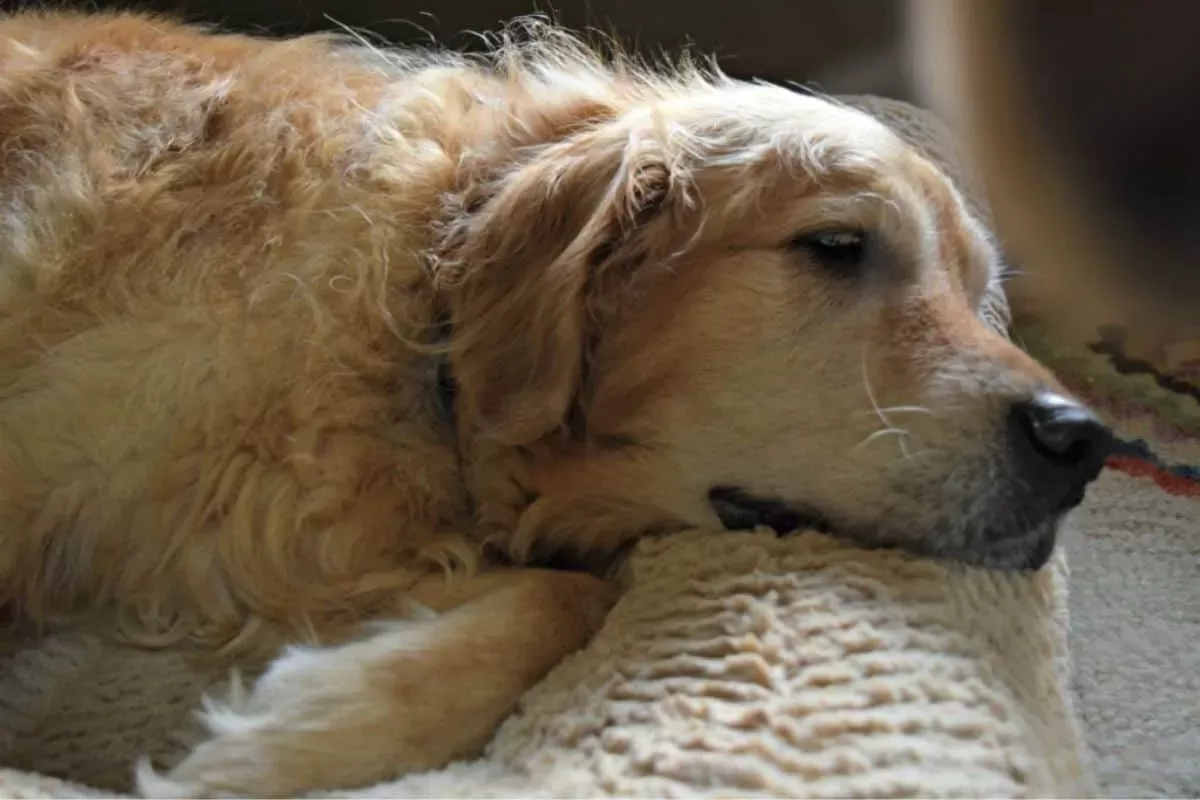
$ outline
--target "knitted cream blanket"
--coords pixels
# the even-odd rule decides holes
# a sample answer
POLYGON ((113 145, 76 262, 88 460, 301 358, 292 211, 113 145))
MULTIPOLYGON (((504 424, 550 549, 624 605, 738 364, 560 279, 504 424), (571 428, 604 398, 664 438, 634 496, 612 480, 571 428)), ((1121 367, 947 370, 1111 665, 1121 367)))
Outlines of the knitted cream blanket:
MULTIPOLYGON (((770 533, 695 533, 644 542, 626 566, 626 593, 591 646, 569 658, 527 696, 481 759, 342 796, 786 796, 790 797, 901 796, 978 797, 1073 796, 1088 793, 1079 731, 1067 687, 1065 567, 1061 558, 1031 578, 978 571, 884 552, 865 553, 814 533, 780 540, 770 533)), ((122 786, 139 751, 172 756, 171 731, 183 728, 194 694, 215 676, 194 673, 177 655, 130 652, 84 638, 46 642, 9 663, 3 720, 13 735, 10 763, 113 787, 122 786)), ((0 772, 0 796, 79 796, 85 790, 28 773, 0 772)))
MULTIPOLYGON (((769 533, 692 533, 641 543, 625 567, 626 592, 597 638, 585 650, 567 659, 525 698, 481 759, 343 795, 359 797, 434 796, 940 796, 944 797, 1075 796, 1092 792, 1068 684, 1065 564, 1060 557, 1036 576, 1002 575, 921 560, 886 551, 864 552, 813 533, 779 540, 769 533)), ((198 695, 223 677, 194 667, 179 654, 126 650, 83 634, 67 634, 36 642, 9 642, 0 657, 0 766, 0 797, 77 797, 127 789, 135 758, 146 753, 166 762, 179 756, 198 695)), ((963 181, 950 138, 931 117, 902 104, 858 98, 963 181)))

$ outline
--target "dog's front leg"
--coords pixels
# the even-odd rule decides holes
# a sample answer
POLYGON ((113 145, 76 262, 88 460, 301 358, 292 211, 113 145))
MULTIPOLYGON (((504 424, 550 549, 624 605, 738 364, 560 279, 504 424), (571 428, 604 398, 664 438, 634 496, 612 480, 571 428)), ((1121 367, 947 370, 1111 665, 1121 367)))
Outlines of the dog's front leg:
POLYGON ((599 627, 616 598, 614 587, 588 575, 538 570, 510 570, 447 581, 441 578, 418 585, 410 597, 434 613, 424 620, 379 624, 369 637, 332 648, 288 650, 272 664, 244 699, 222 704, 208 702, 203 717, 210 736, 163 778, 144 768, 139 773, 139 790, 148 797, 194 797, 218 795, 279 796, 314 790, 368 785, 409 772, 434 768, 479 752, 525 691, 568 653, 582 646, 599 627))

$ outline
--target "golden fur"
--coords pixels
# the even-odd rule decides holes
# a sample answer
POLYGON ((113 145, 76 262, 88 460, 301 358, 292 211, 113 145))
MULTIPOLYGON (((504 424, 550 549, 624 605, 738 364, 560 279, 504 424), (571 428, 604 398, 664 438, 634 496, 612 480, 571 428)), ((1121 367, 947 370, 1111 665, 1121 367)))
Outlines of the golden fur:
POLYGON ((211 34, 135 15, 21 14, 0 24, 0 603, 15 619, 44 625, 99 613, 138 643, 261 649, 309 634, 344 642, 358 621, 401 616, 411 601, 445 613, 432 621, 399 623, 331 649, 289 651, 247 697, 209 710, 211 736, 168 779, 142 774, 146 792, 275 794, 360 783, 470 754, 533 681, 592 632, 614 599, 608 585, 586 575, 519 568, 553 554, 610 555, 643 534, 717 522, 705 492, 726 483, 816 508, 844 534, 1004 566, 1019 563, 1039 531, 985 542, 980 525, 1018 526, 1005 511, 1011 477, 999 445, 1006 405, 1053 380, 979 318, 996 281, 997 255, 947 179, 873 119, 829 101, 683 66, 653 70, 599 58, 552 28, 500 40, 487 59, 414 52, 384 53, 320 37, 278 42, 211 34), (861 228, 883 243, 864 276, 834 275, 794 241, 798 233, 861 228), (448 358, 457 386, 453 427, 433 390, 439 359, 448 358))

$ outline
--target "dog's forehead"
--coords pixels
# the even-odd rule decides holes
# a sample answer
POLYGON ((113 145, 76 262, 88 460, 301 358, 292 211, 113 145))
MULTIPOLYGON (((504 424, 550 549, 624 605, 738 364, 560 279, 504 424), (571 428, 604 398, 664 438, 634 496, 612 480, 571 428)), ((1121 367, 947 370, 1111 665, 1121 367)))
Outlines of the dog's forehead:
POLYGON ((773 143, 782 146, 792 143, 802 143, 877 151, 881 155, 897 155, 906 148, 890 128, 870 114, 832 99, 769 84, 730 82, 672 96, 657 109, 670 120, 694 131, 709 132, 715 129, 736 133, 745 142, 773 143))
POLYGON ((713 168, 722 175, 730 170, 751 170, 756 177, 747 176, 743 189, 759 188, 763 193, 821 183, 831 177, 845 188, 870 189, 880 176, 895 176, 909 149, 891 129, 869 114, 833 100, 765 84, 731 82, 675 95, 656 107, 643 109, 670 141, 678 143, 697 169, 713 168), (810 181, 795 181, 802 176, 810 181), (783 178, 782 184, 771 177, 783 178))
POLYGON ((772 120, 783 125, 801 123, 810 124, 821 121, 849 132, 868 132, 874 135, 885 135, 890 130, 874 116, 833 98, 762 83, 736 83, 725 87, 717 99, 726 109, 728 113, 740 116, 750 114, 761 120, 772 120))

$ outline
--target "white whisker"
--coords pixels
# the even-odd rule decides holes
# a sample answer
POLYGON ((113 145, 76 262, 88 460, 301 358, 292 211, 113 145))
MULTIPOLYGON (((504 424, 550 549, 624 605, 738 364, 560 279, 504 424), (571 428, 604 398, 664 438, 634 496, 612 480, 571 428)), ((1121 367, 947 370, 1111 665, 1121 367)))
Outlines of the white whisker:
POLYGON ((942 452, 940 449, 934 448, 927 448, 906 454, 897 459, 897 461, 910 461, 922 456, 936 455, 942 452))
POLYGON ((855 450, 861 449, 875 440, 887 435, 898 435, 904 437, 909 435, 908 431, 903 429, 890 427, 877 430, 867 436, 855 446, 855 450))
MULTIPOLYGON (((906 442, 908 432, 892 423, 887 414, 879 405, 870 382, 867 364, 867 342, 864 341, 860 361, 864 388, 871 404, 873 412, 883 425, 883 430, 875 433, 880 433, 884 431, 893 431, 903 434, 897 437, 897 442, 902 454, 907 458, 908 452, 906 442)), ((869 442, 876 434, 872 434, 860 445, 869 442)))
POLYGON ((919 413, 931 416, 936 416, 935 412, 923 406, 909 405, 899 405, 895 406, 890 406, 856 412, 856 415, 877 415, 877 411, 885 414, 908 413, 919 413))

